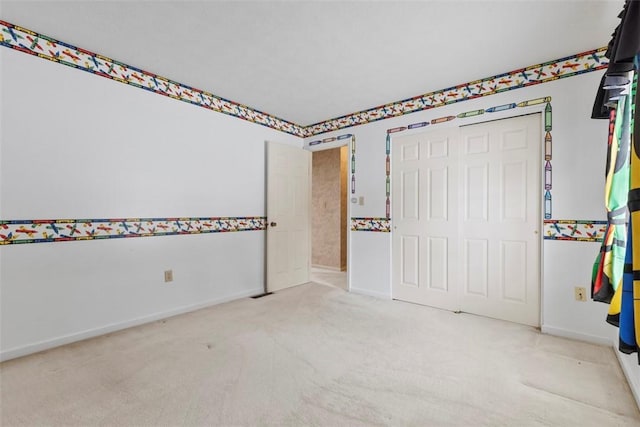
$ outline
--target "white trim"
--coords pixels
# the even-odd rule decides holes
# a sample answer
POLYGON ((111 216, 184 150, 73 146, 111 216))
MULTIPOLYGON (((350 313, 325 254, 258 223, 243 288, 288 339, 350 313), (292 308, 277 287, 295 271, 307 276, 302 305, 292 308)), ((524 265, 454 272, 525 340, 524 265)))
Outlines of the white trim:
POLYGON ((591 343, 600 345, 611 346, 611 338, 581 333, 561 328, 550 326, 544 325, 540 328, 542 333, 561 337, 568 338, 591 343))
POLYGON ((390 295, 385 293, 374 291, 372 291, 367 289, 357 288, 353 286, 352 285, 349 291, 352 293, 369 296, 381 299, 390 300, 392 299, 390 295))
POLYGON ((616 344, 614 342, 613 349, 620 364, 622 370, 626 378, 632 393, 636 401, 638 407, 640 410, 640 378, 632 372, 632 368, 628 365, 628 361, 623 359, 627 357, 631 358, 632 356, 623 355, 618 349, 616 344))
POLYGON ((217 298, 204 302, 180 307, 163 312, 153 314, 125 321, 62 336, 7 350, 0 352, 0 361, 4 361, 28 355, 75 342, 99 336, 132 327, 190 312, 238 299, 248 297, 262 293, 263 289, 259 287, 254 289, 223 297, 217 298))
POLYGON ((351 156, 356 137, 354 132, 351 137, 347 141, 346 148, 347 146, 347 158, 346 201, 347 205, 346 224, 346 230, 342 230, 346 232, 346 256, 347 292, 352 292, 352 279, 351 275, 352 269, 352 259, 351 248, 352 244, 351 239, 352 239, 351 226, 351 213, 352 209, 351 204, 351 183, 352 179, 351 156))
MULTIPOLYGON (((303 143, 303 149, 313 152, 322 151, 338 148, 347 147, 347 159, 346 202, 347 209, 346 228, 347 243, 346 248, 346 264, 345 269, 333 267, 311 264, 311 267, 323 268, 347 273, 347 292, 351 292, 351 272, 352 268, 351 263, 352 256, 350 251, 352 243, 351 242, 352 237, 351 232, 351 178, 352 180, 351 157, 352 149, 355 138, 355 133, 352 133, 350 138, 339 140, 313 147, 309 147, 305 140, 303 143)), ((312 256, 310 249, 309 256, 310 261, 312 256)), ((311 233, 313 230, 313 225, 311 225, 311 233)), ((314 184, 312 178, 310 183, 314 184)), ((310 240, 312 245, 312 237, 310 240)), ((313 214, 310 211, 310 216, 313 214)))

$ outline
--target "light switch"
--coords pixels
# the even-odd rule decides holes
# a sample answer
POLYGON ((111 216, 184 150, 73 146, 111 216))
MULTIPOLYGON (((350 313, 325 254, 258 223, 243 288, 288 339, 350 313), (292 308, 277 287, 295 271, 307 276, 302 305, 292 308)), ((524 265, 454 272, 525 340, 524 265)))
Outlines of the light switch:
POLYGON ((364 196, 360 196, 358 202, 359 205, 362 206, 364 205, 364 196))

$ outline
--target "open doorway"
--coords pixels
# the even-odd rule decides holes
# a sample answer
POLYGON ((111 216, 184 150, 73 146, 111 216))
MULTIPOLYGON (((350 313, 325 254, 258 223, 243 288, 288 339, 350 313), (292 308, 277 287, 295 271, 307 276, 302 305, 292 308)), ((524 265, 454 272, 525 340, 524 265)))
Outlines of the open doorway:
POLYGON ((348 290, 347 267, 347 215, 348 191, 347 187, 348 163, 348 145, 335 148, 313 152, 312 161, 312 222, 311 280, 315 282, 329 285, 348 290))

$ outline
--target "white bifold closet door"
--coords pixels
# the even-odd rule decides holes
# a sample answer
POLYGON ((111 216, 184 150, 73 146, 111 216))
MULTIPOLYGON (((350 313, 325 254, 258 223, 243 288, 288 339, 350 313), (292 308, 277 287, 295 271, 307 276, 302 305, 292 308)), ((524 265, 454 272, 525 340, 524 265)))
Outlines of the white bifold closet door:
POLYGON ((535 114, 456 128, 451 128, 393 138, 392 145, 392 224, 392 245, 393 261, 392 290, 393 298, 450 310, 467 312, 534 326, 540 325, 540 253, 541 145, 540 114, 535 114))

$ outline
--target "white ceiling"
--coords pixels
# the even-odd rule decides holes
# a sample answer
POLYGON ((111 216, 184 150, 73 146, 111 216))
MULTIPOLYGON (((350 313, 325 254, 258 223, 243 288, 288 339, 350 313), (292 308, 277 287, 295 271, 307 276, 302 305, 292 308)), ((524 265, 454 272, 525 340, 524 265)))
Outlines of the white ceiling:
POLYGON ((0 19, 240 103, 301 125, 307 125, 373 107, 606 45, 617 23, 624 0, 599 0, 445 1, 441 0, 407 1, 136 1, 83 0, 61 1, 0 0, 0 19))

